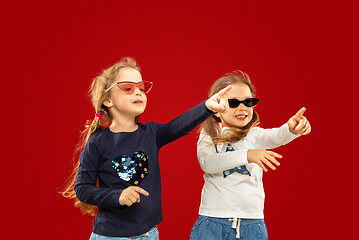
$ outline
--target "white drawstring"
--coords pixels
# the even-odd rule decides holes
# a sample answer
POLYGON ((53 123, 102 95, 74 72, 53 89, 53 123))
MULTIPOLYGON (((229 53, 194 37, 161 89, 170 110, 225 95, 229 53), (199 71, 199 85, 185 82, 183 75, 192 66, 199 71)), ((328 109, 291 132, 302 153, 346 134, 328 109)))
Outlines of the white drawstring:
POLYGON ((236 238, 238 238, 239 240, 240 236, 240 223, 241 219, 239 218, 230 218, 229 221, 233 221, 232 226, 233 229, 236 229, 236 238))
POLYGON ((239 219, 236 218, 230 218, 229 221, 233 221, 232 225, 233 226, 231 227, 235 229, 237 224, 237 220, 239 219))

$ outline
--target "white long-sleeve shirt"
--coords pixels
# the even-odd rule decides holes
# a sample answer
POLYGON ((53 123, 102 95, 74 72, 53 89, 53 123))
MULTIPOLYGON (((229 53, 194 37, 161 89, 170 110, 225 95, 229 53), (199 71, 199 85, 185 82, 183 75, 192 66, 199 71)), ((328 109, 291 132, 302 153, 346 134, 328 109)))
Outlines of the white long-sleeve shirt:
POLYGON ((210 137, 202 132, 199 138, 197 149, 198 159, 201 167, 204 172, 204 178, 205 182, 203 186, 199 214, 212 217, 231 218, 254 218, 259 219, 263 218, 264 202, 265 195, 262 182, 263 170, 255 163, 248 163, 247 158, 247 153, 249 149, 272 149, 288 143, 297 137, 289 131, 288 124, 284 124, 280 128, 266 129, 255 127, 251 128, 246 137, 239 141, 234 143, 226 143, 218 144, 216 149, 210 137), (241 169, 241 173, 230 170, 234 168, 241 169))

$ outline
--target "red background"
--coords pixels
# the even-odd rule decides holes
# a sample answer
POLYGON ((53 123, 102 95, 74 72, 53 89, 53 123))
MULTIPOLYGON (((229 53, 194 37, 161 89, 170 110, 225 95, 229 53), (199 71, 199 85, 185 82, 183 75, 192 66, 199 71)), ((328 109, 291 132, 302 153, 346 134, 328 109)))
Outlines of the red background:
MULTIPOLYGON (((266 128, 277 127, 284 123, 303 106, 307 107, 306 115, 312 126, 312 133, 276 150, 284 156, 278 169, 265 174, 264 183, 266 192, 265 217, 270 239, 353 239, 358 212, 356 191, 358 160, 356 153, 357 119, 357 101, 356 97, 358 38, 356 34, 358 23, 356 6, 348 1, 333 2, 304 0, 299 2, 283 1, 100 1, 23 1, 3 4, 1 17, 2 33, 2 89, 3 117, 2 198, 3 216, 2 235, 10 239, 21 239, 29 236, 38 239, 88 239, 91 232, 93 218, 81 214, 69 201, 56 193, 70 172, 73 150, 86 119, 93 118, 94 112, 86 95, 91 79, 123 56, 133 56, 142 68, 143 79, 154 81, 154 87, 148 96, 148 105, 141 122, 151 121, 166 122, 205 99, 212 83, 226 72, 241 69, 250 75, 261 100, 257 108, 261 119, 261 126, 266 128)), ((196 156, 196 130, 189 135, 164 147, 160 154, 163 189, 163 206, 164 220, 159 226, 161 239, 186 240, 197 217, 203 178, 196 156)))

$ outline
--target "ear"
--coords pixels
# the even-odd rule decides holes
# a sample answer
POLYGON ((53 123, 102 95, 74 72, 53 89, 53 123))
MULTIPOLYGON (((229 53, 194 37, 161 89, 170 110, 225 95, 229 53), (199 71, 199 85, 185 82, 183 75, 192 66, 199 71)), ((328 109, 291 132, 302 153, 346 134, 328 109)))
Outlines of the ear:
POLYGON ((103 102, 103 106, 104 104, 107 108, 111 108, 113 105, 112 101, 108 98, 103 102))

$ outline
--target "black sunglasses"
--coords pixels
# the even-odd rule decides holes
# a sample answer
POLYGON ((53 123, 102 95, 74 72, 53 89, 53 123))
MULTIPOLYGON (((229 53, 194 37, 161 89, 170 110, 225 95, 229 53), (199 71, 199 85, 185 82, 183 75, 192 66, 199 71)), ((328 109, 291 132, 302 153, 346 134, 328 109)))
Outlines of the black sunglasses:
POLYGON ((257 98, 249 98, 242 101, 237 100, 239 99, 228 99, 228 103, 230 108, 236 108, 242 103, 247 107, 252 107, 256 105, 258 103, 259 99, 257 98))

